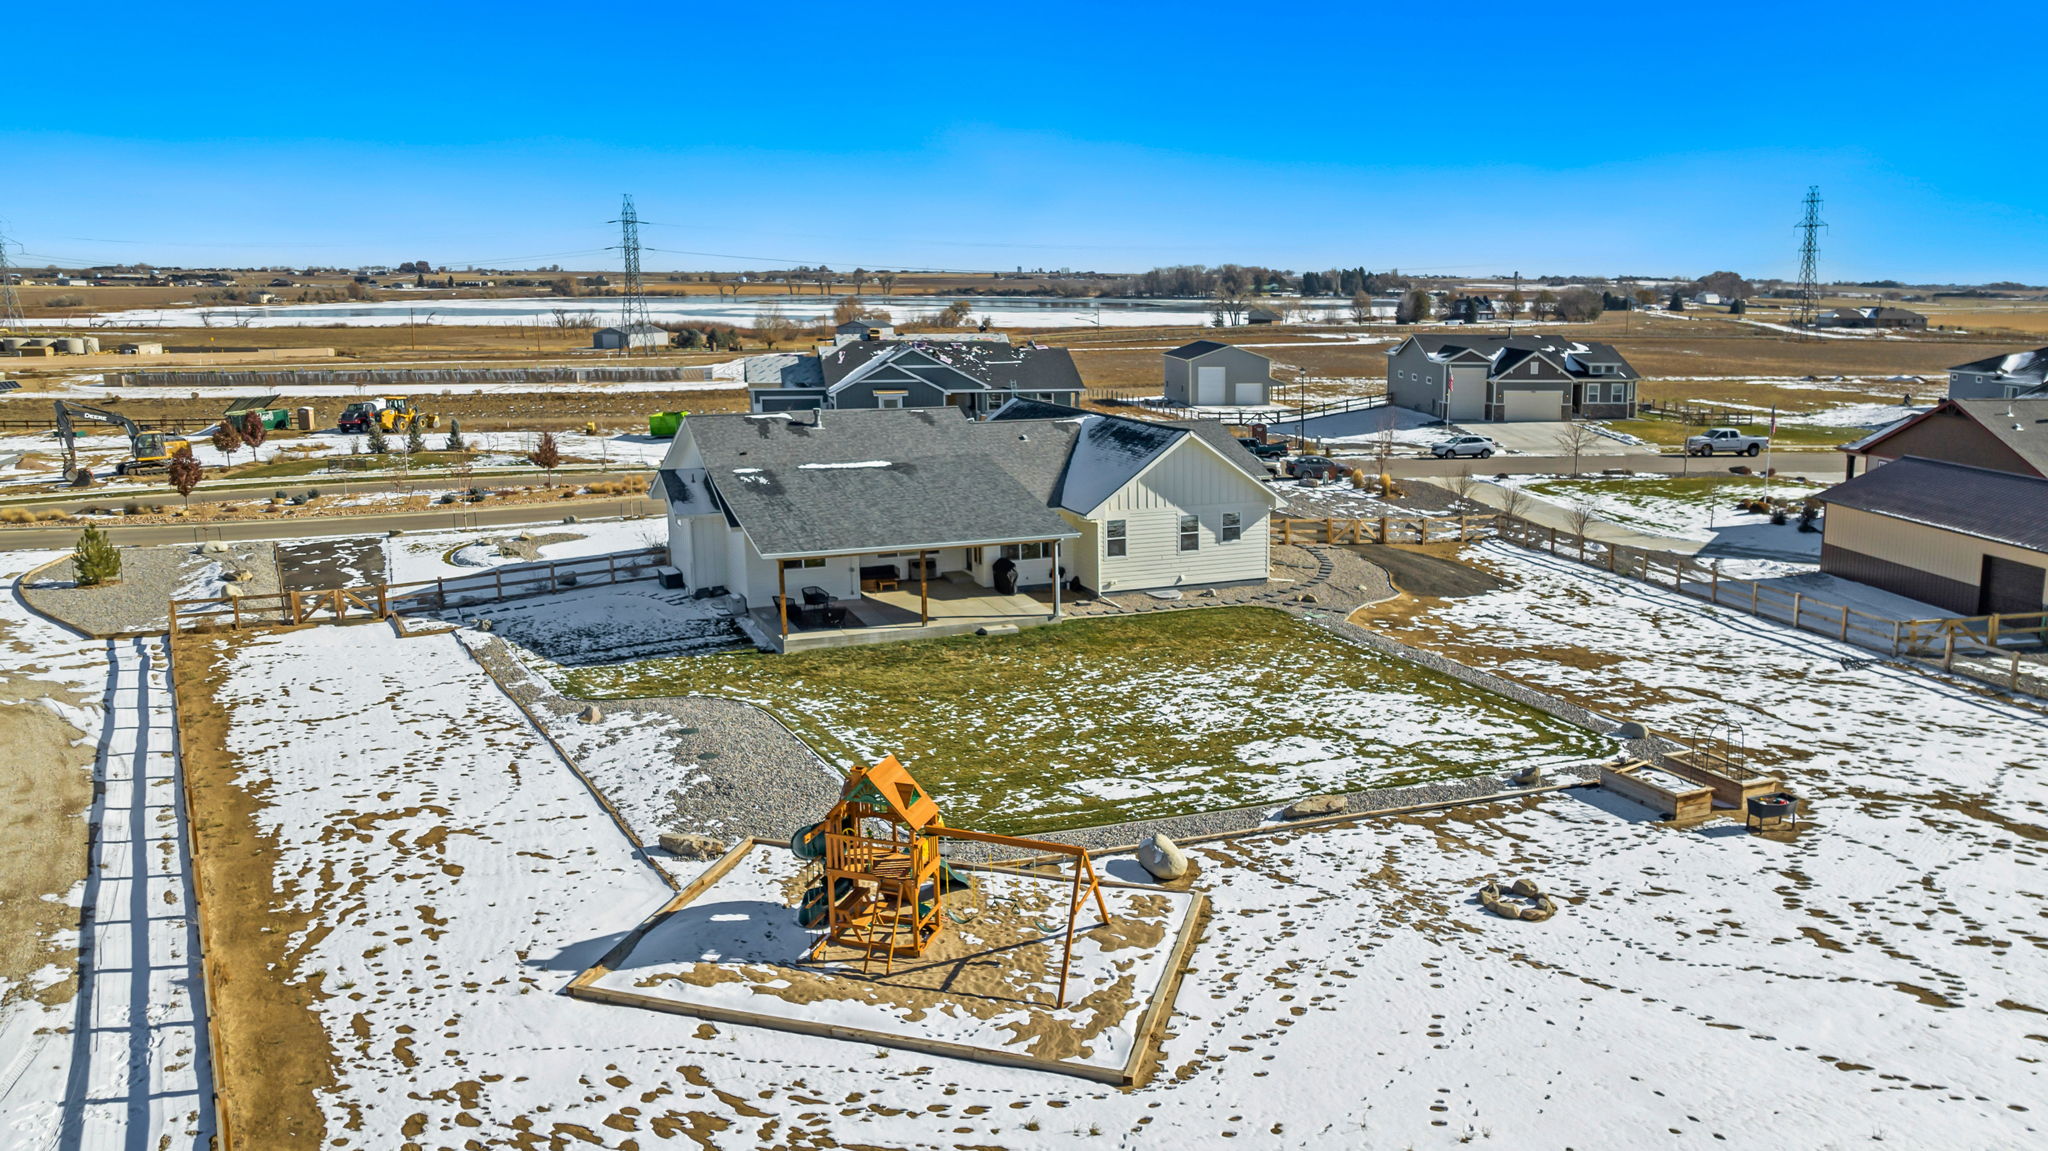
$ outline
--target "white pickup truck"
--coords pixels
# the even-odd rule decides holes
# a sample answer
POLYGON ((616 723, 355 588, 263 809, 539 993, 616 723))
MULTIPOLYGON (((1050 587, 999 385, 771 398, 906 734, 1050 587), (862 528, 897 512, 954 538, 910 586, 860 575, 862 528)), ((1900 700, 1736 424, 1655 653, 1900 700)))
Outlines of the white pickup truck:
POLYGON ((1759 455, 1769 444, 1769 437, 1747 435, 1734 428, 1714 428, 1703 434, 1688 437, 1684 444, 1686 453, 1693 456, 1711 456, 1721 453, 1739 454, 1753 457, 1759 455))

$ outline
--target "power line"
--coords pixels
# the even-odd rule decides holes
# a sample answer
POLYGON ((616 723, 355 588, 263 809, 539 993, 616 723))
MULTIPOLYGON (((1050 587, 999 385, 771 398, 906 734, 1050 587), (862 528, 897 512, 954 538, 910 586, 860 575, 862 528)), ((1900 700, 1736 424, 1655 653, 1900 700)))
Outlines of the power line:
POLYGON ((1801 257, 1799 280, 1797 326, 1803 329, 1812 329, 1817 319, 1817 303, 1819 294, 1817 270, 1818 232, 1827 226, 1820 218, 1821 201, 1817 186, 1810 186, 1804 201, 1805 211, 1802 222, 1796 226, 1803 234, 1800 251, 1801 257))
POLYGON ((652 323, 646 300, 641 267, 641 249, 638 230, 639 223, 632 195, 624 194, 620 218, 616 221, 621 227, 624 268, 624 298, 620 328, 629 355, 637 346, 636 340, 645 338, 642 334, 652 323))

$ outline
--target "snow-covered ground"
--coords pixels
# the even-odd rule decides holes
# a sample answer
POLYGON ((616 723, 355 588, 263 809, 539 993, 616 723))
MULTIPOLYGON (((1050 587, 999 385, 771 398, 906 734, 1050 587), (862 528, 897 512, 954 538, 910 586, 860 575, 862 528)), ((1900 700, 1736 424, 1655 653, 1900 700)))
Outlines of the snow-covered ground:
POLYGON ((305 895, 325 934, 308 935, 298 966, 362 993, 319 1008, 342 1056, 321 1106, 355 1144, 513 1140, 517 1130, 639 1140, 682 1134, 714 1148, 822 1142, 910 1147, 1198 1146, 1646 1146, 1671 1136, 1741 1146, 2023 1146, 2040 1142, 2040 1012, 2048 1009, 2048 975, 2038 959, 2048 721, 1897 668, 1840 665, 1863 652, 1505 547, 1486 548, 1511 588, 1441 605, 1421 626, 1454 652, 1469 634, 1512 674, 1664 726, 1716 705, 1745 722, 1750 745, 1812 803, 1812 820, 1791 843, 1751 838, 1729 823, 1677 831, 1603 792, 1577 793, 1194 849, 1215 912, 1182 990, 1155 1079, 1129 1092, 1023 1071, 583 1003, 558 991, 666 895, 584 789, 447 636, 398 641, 379 628, 323 628, 248 639, 221 691, 249 720, 230 737, 248 783, 272 783, 259 820, 279 834, 283 872, 361 884, 348 902, 305 895), (1493 919, 1473 898, 1486 878, 1538 879, 1562 909, 1541 925, 1493 919))
MULTIPOLYGON (((95 827, 81 885, 62 897, 86 908, 88 927, 51 943, 77 949, 77 991, 70 1001, 47 1005, 0 987, 0 1148, 102 1147, 209 1148, 213 1121, 209 1057, 199 996, 198 943, 178 771, 174 717, 160 639, 108 642, 83 639, 28 611, 15 595, 0 597, 0 644, 9 671, 78 697, 46 696, 36 701, 76 729, 79 743, 97 745, 92 804, 86 817, 95 827)), ((9 581, 58 555, 51 553, 0 553, 0 578, 9 581)), ((54 983, 73 973, 45 967, 35 981, 54 983)))
POLYGON ((534 562, 532 558, 503 554, 495 544, 520 535, 530 535, 537 541, 538 560, 560 560, 667 545, 665 530, 659 518, 587 521, 568 525, 557 520, 524 524, 389 536, 384 542, 389 582, 396 584, 475 574, 480 570, 503 565, 534 562))
POLYGON ((1821 535, 1798 530, 1796 515, 1785 525, 1772 524, 1768 515, 1742 511, 1736 507, 1738 499, 1771 497, 1798 501, 1830 486, 1785 475, 1773 477, 1732 477, 1703 483, 1660 474, 1630 476, 1565 478, 1543 475, 1516 475, 1503 481, 1506 486, 1520 487, 1549 502, 1567 507, 1588 501, 1597 518, 1639 531, 1709 544, 1698 552, 1702 559, 1722 555, 1817 562, 1821 535))
POLYGON ((1385 436, 1390 436, 1392 442, 1405 448, 1425 448, 1449 438, 1454 433, 1435 417, 1400 407, 1381 406, 1299 420, 1281 419, 1270 424, 1271 434, 1302 437, 1327 445, 1351 448, 1369 447, 1385 436))

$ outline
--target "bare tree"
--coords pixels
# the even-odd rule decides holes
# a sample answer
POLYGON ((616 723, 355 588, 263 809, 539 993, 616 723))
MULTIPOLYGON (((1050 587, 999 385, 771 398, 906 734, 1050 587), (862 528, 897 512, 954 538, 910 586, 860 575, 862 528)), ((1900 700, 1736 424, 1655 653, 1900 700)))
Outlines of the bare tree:
POLYGON ((1578 556, 1583 562, 1587 552, 1587 534, 1591 523, 1598 520, 1602 502, 1596 498, 1584 497, 1574 500, 1563 509, 1568 528, 1578 539, 1578 556))
POLYGON ((1454 493, 1462 502, 1469 503, 1473 502, 1473 495, 1479 482, 1472 472, 1471 466, 1467 463, 1450 481, 1450 486, 1454 493))
POLYGON ((898 273, 893 271, 881 271, 875 277, 881 288, 886 299, 891 294, 898 277, 898 273))
POLYGON ((872 278, 872 274, 863 268, 856 268, 849 276, 854 295, 858 296, 863 285, 872 278))
POLYGON ((1351 317, 1354 323, 1365 324, 1373 319, 1372 304, 1372 298, 1368 293, 1361 291, 1353 295, 1349 309, 1351 317))
POLYGON ((756 333, 770 349, 794 337, 797 331, 797 324, 784 314, 777 304, 769 303, 762 308, 755 318, 754 329, 756 333))
POLYGON ((1527 304, 1527 297, 1521 290, 1517 289, 1503 294, 1500 300, 1498 310, 1502 313, 1511 321, 1519 317, 1525 309, 1527 304))
POLYGON ((1501 489, 1502 497, 1500 509, 1503 514, 1512 519, 1526 519, 1526 515, 1535 501, 1533 496, 1523 488, 1502 484, 1501 489))
POLYGON ((1581 475, 1581 458, 1585 451, 1598 444, 1603 437, 1593 425, 1582 421, 1572 420, 1555 437, 1562 454, 1569 455, 1572 460, 1572 476, 1581 475))

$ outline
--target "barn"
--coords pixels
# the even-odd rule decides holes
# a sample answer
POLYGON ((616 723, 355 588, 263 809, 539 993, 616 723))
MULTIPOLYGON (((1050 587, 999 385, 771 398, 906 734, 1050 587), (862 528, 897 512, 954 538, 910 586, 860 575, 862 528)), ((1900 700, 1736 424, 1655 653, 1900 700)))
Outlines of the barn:
POLYGON ((2048 602, 2048 478, 1908 456, 1833 487, 1817 497, 1826 505, 1821 570, 1924 602, 1961 615, 2040 612, 2048 602))

